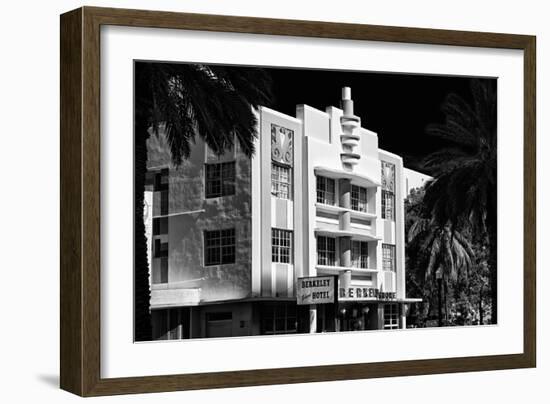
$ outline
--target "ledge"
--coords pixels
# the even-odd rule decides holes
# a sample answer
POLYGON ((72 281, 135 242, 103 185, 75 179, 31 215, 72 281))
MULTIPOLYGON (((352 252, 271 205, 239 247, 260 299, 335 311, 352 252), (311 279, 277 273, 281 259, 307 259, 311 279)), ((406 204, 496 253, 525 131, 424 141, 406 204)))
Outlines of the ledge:
POLYGON ((356 184, 367 188, 371 187, 380 187, 381 183, 374 178, 367 175, 357 173, 334 168, 330 168, 321 166, 318 166, 314 168, 315 173, 324 176, 335 179, 348 179, 352 181, 356 184))
POLYGON ((341 213, 350 212, 352 217, 368 219, 376 219, 377 215, 374 213, 364 212, 351 209, 335 205, 331 205, 316 202, 315 207, 320 211, 331 213, 341 213))
POLYGON ((368 234, 361 230, 356 228, 353 230, 340 230, 324 228, 315 228, 314 231, 318 234, 339 237, 351 237, 354 239, 366 241, 378 241, 382 240, 381 238, 368 234))

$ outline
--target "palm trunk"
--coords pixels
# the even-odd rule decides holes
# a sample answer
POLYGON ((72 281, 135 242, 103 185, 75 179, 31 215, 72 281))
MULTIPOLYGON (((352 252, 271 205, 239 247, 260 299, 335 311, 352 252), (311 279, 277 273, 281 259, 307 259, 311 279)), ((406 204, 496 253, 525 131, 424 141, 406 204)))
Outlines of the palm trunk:
POLYGON ((134 272, 134 285, 135 301, 134 305, 135 341, 150 341, 152 338, 151 315, 150 310, 150 297, 149 268, 147 254, 147 242, 145 233, 144 214, 144 202, 145 180, 147 168, 147 143, 148 134, 146 120, 141 117, 136 115, 135 126, 135 145, 134 202, 134 272))

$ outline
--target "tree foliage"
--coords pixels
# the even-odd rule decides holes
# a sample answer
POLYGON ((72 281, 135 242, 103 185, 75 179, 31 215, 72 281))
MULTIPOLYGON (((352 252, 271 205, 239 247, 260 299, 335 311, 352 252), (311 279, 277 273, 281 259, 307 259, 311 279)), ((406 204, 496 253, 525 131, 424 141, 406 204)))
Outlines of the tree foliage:
POLYGON ((199 138, 205 142, 211 150, 220 155, 232 147, 236 139, 242 151, 249 157, 254 153, 254 140, 257 135, 254 108, 271 103, 271 79, 263 69, 239 67, 193 64, 182 64, 137 62, 135 66, 134 138, 135 142, 134 203, 134 273, 135 303, 134 307, 135 337, 137 341, 152 340, 151 329, 149 271, 147 257, 145 227, 143 219, 144 206, 145 177, 147 170, 147 140, 152 134, 159 135, 162 131, 168 142, 173 165, 177 167, 189 156, 194 143, 199 138))

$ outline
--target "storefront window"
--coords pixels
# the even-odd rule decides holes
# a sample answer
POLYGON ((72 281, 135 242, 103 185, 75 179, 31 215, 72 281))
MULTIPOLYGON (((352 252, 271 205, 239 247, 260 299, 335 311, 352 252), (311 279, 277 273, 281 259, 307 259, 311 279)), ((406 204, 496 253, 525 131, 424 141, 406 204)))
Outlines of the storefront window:
POLYGON ((261 313, 261 334, 266 335, 297 333, 297 324, 296 305, 292 303, 274 303, 272 304, 266 304, 262 306, 261 313))
POLYGON ((398 304, 392 304, 384 304, 384 329, 399 329, 399 312, 398 314, 399 309, 398 304))

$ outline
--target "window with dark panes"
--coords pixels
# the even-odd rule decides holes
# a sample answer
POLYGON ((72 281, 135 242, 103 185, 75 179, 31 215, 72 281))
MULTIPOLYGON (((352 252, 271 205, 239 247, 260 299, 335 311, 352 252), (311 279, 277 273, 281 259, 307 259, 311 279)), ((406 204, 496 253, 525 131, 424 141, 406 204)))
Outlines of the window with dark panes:
POLYGON ((235 229, 226 229, 222 230, 204 231, 205 264, 206 266, 211 265, 230 264, 235 263, 235 229))
POLYGON ((297 316, 296 305, 292 303, 275 303, 273 304, 264 304, 261 309, 261 334, 266 335, 297 333, 297 316))
POLYGON ((206 187, 205 194, 206 198, 211 198, 231 195, 235 195, 235 162, 227 162, 221 163, 206 164, 206 176, 205 183, 206 187))
POLYGON ((384 329, 399 329, 399 308, 397 304, 392 303, 390 304, 384 304, 384 329))

